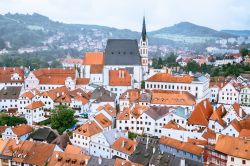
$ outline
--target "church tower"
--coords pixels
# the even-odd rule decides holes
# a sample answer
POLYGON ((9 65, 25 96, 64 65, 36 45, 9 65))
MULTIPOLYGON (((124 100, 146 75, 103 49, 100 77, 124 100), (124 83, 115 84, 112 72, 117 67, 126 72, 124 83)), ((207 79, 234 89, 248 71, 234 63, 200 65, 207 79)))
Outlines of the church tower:
POLYGON ((141 62, 144 76, 147 72, 148 74, 148 63, 149 65, 148 58, 148 40, 146 30, 145 15, 143 18, 142 34, 141 35, 140 44, 139 48, 141 57, 141 62))

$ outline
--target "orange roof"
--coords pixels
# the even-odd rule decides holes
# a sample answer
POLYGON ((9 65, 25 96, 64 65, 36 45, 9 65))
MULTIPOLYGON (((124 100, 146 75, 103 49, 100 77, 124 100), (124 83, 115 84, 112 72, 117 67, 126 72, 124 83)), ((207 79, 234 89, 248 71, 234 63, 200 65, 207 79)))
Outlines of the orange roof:
POLYGON ((225 154, 236 157, 250 160, 250 141, 245 139, 233 137, 225 135, 220 135, 217 142, 215 146, 215 150, 216 150, 225 154))
POLYGON ((119 138, 113 143, 112 148, 120 152, 130 155, 135 151, 137 144, 137 142, 129 139, 127 138, 121 137, 119 138))
POLYGON ((64 151, 65 153, 74 154, 81 154, 82 153, 82 149, 79 147, 72 145, 70 145, 68 144, 65 149, 64 151))
POLYGON ((207 127, 207 131, 203 133, 202 137, 207 140, 210 139, 216 139, 216 133, 212 130, 208 128, 207 127))
POLYGON ((86 136, 86 137, 90 137, 103 131, 102 130, 99 126, 98 126, 96 122, 92 121, 88 121, 90 122, 87 122, 75 130, 74 133, 86 136))
POLYGON ((148 94, 148 96, 150 99, 151 101, 151 92, 150 90, 142 89, 128 89, 126 92, 122 93, 120 97, 118 98, 121 100, 129 100, 131 102, 135 102, 135 103, 139 102, 141 98, 141 94, 148 94))
POLYGON ((230 126, 231 124, 239 133, 241 130, 241 126, 238 120, 236 119, 234 119, 234 120, 230 122, 230 126))
POLYGON ((118 112, 117 119, 118 120, 128 120, 130 119, 130 115, 134 117, 135 119, 139 118, 141 114, 150 109, 149 108, 148 106, 142 106, 138 104, 134 105, 136 106, 132 106, 132 108, 125 107, 123 111, 119 113, 118 112))
POLYGON ((223 88, 225 84, 225 82, 210 82, 209 85, 209 87, 213 87, 216 86, 220 88, 223 88))
POLYGON ((6 128, 8 128, 8 126, 0 126, 0 134, 5 131, 6 128))
POLYGON ((208 141, 206 140, 196 139, 192 138, 188 138, 188 142, 193 144, 196 145, 207 145, 208 143, 208 141))
POLYGON ((130 118, 130 108, 125 108, 122 112, 118 113, 117 118, 117 120, 129 120, 130 118))
POLYGON ((104 63, 104 53, 102 52, 89 52, 85 53, 85 55, 83 59, 83 64, 86 65, 103 65, 104 63))
POLYGON ((41 101, 37 101, 33 102, 25 107, 25 109, 31 109, 31 110, 39 108, 44 106, 44 103, 41 101))
POLYGON ((89 84, 90 79, 88 78, 77 78, 76 81, 76 85, 85 85, 89 84))
POLYGON ((107 104, 103 106, 100 106, 96 109, 99 111, 103 110, 107 113, 112 117, 116 116, 116 111, 117 113, 116 109, 109 104, 107 104))
POLYGON ((234 109, 237 115, 240 117, 240 111, 242 111, 242 115, 241 118, 245 117, 246 115, 245 111, 241 108, 239 104, 235 102, 232 106, 234 109))
POLYGON ((172 120, 170 121, 162 127, 168 129, 181 130, 186 131, 186 129, 182 127, 172 120))
POLYGON ((213 113, 210 118, 210 120, 217 121, 220 125, 224 126, 225 124, 225 123, 222 118, 223 118, 223 116, 227 113, 223 105, 220 105, 213 113))
POLYGON ((248 129, 242 129, 239 134, 239 137, 244 138, 250 138, 250 130, 248 129))
POLYGON ((195 96, 194 96, 188 92, 184 91, 183 92, 181 91, 162 90, 161 90, 152 90, 152 97, 151 104, 158 104, 175 105, 195 105, 196 99, 195 101, 195 96))
POLYGON ((38 78, 40 84, 55 84, 64 85, 67 77, 71 77, 73 80, 75 76, 75 69, 67 68, 42 68, 34 71, 33 70, 33 74, 38 78))
POLYGON ((153 82, 168 82, 183 83, 190 83, 194 80, 193 79, 192 77, 188 75, 184 76, 176 76, 166 73, 156 73, 156 74, 147 79, 146 81, 153 82))
POLYGON ((109 70, 109 85, 112 86, 131 86, 131 77, 129 73, 126 69, 121 69, 117 70, 109 70))
POLYGON ((108 127, 112 125, 112 122, 103 114, 101 113, 97 115, 96 114, 95 119, 98 123, 99 124, 103 127, 101 128, 105 128, 108 127))
POLYGON ((160 141, 161 144, 167 145, 174 148, 194 154, 200 156, 202 154, 203 150, 202 148, 198 146, 193 144, 194 143, 184 142, 168 137, 164 136, 161 136, 160 141))
POLYGON ((207 100, 209 99, 206 99, 202 101, 195 106, 194 110, 191 115, 188 119, 188 124, 191 124, 204 126, 208 126, 208 121, 213 112, 213 109, 209 101, 207 100))
POLYGON ((67 58, 63 60, 62 63, 66 63, 77 64, 82 64, 83 59, 82 61, 82 59, 72 58, 67 58))
POLYGON ((72 165, 79 166, 86 166, 88 161, 91 157, 86 155, 80 154, 74 154, 63 152, 61 152, 55 151, 51 157, 50 161, 48 162, 48 166, 68 166, 72 165))
POLYGON ((90 73, 93 74, 101 74, 103 71, 103 65, 91 65, 90 69, 90 73))
POLYGON ((47 91, 43 93, 42 92, 42 96, 46 96, 50 97, 53 101, 55 100, 63 94, 67 93, 68 91, 67 87, 63 86, 61 87, 59 87, 55 89, 47 91))
POLYGON ((131 162, 131 161, 120 159, 122 158, 116 158, 115 161, 114 166, 143 166, 140 164, 131 162))
POLYGON ((24 70, 23 68, 15 67, 0 67, 0 82, 4 83, 11 82, 24 82, 24 70), (20 77, 21 79, 20 80, 16 80, 12 79, 13 74, 14 74, 17 73, 20 77))
POLYGON ((33 131, 32 127, 28 125, 23 124, 21 125, 16 126, 12 128, 11 128, 15 135, 19 136, 17 137, 24 135, 28 133, 31 133, 33 131))
POLYGON ((0 139, 0 151, 1 153, 4 149, 6 144, 8 143, 8 139, 2 140, 4 139, 0 139))
POLYGON ((19 97, 25 97, 26 98, 31 99, 35 96, 34 95, 31 91, 28 91, 24 93, 19 97))

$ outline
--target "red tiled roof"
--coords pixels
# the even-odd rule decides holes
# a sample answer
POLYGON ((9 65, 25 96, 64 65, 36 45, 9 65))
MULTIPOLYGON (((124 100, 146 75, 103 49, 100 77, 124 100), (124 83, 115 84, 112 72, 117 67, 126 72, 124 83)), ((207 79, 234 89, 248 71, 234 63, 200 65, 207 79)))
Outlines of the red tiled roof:
POLYGON ((168 82, 183 83, 190 83, 194 80, 193 79, 192 77, 187 75, 185 76, 176 76, 166 73, 156 73, 156 74, 147 79, 146 81, 151 82, 168 82))
POLYGON ((0 67, 0 81, 1 83, 14 82, 24 82, 24 70, 23 68, 15 67, 0 67), (16 73, 22 78, 19 80, 15 80, 11 79, 13 74, 16 73))
POLYGON ((109 73, 109 85, 112 86, 131 86, 131 77, 129 73, 126 69, 120 69, 118 70, 110 70, 109 73))
POLYGON ((104 53, 102 52, 87 52, 84 57, 83 60, 83 64, 86 65, 103 65, 104 63, 104 53))
POLYGON ((130 139, 122 137, 119 138, 113 143, 112 148, 120 152, 130 155, 135 151, 137 144, 138 143, 130 139))
POLYGON ((25 109, 31 109, 31 110, 39 108, 44 106, 44 103, 41 101, 37 101, 33 102, 25 107, 25 109))

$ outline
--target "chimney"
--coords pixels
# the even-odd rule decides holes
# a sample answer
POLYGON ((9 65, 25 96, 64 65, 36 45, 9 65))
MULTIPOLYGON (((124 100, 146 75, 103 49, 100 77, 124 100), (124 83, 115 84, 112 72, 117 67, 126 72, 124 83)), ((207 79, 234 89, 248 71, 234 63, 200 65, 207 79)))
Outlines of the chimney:
POLYGON ((16 140, 16 145, 18 145, 19 144, 19 140, 17 138, 16 140))
POLYGON ((4 65, 4 70, 6 70, 6 67, 4 65))
POLYGON ((85 161, 85 165, 88 165, 88 159, 86 157, 85 161))
POLYGON ((60 95, 60 93, 58 92, 56 94, 58 98, 60 95))
POLYGON ((125 143, 123 139, 122 143, 122 147, 124 147, 125 143))
POLYGON ((50 67, 48 67, 48 70, 50 70, 50 67))
POLYGON ((186 159, 182 158, 181 157, 180 166, 185 166, 185 160, 186 159))
POLYGON ((122 78, 124 78, 125 73, 123 72, 125 71, 121 71, 122 73, 122 78))
POLYGON ((242 111, 243 113, 241 106, 239 109, 239 115, 242 119, 243 114, 242 116, 242 111))
POLYGON ((100 156, 98 159, 98 164, 101 165, 102 163, 102 158, 100 156))

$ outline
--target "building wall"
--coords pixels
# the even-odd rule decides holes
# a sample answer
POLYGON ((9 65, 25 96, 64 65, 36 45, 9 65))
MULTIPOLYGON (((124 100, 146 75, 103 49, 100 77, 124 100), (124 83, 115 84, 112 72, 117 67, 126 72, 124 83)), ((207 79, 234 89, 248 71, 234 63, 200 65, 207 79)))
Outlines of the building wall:
POLYGON ((237 166, 246 166, 250 165, 250 160, 240 158, 236 157, 235 157, 228 155, 227 158, 227 166, 232 166, 230 165, 237 166), (245 160, 245 164, 243 163, 245 160))

